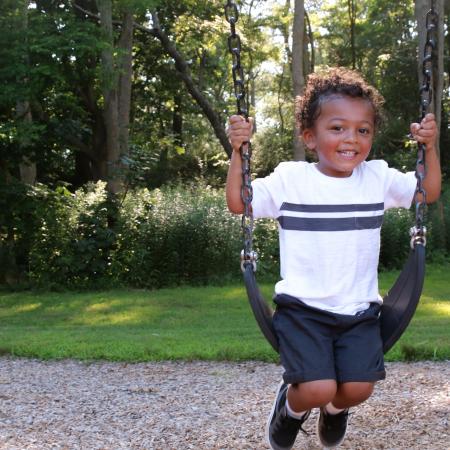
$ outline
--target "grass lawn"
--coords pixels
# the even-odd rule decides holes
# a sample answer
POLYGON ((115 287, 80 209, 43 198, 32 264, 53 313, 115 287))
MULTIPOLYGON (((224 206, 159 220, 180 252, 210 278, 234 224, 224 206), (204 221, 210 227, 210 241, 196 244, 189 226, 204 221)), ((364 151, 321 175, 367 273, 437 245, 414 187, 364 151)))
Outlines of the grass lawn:
MULTIPOLYGON (((121 361, 141 361, 175 359, 188 359, 234 360, 257 359, 267 361, 278 361, 278 356, 273 352, 260 333, 254 320, 246 299, 244 287, 239 284, 222 287, 185 287, 155 291, 127 290, 117 290, 90 292, 21 292, 17 293, 0 292, 0 354, 8 354, 46 359, 54 358, 101 359, 121 361)), ((386 360, 450 359, 450 265, 444 266, 429 266, 422 299, 412 323, 395 347, 388 354, 386 360)), ((381 274, 380 285, 382 290, 388 289, 397 274, 389 272, 381 274)), ((261 289, 267 299, 271 298, 273 285, 262 284, 261 289)))

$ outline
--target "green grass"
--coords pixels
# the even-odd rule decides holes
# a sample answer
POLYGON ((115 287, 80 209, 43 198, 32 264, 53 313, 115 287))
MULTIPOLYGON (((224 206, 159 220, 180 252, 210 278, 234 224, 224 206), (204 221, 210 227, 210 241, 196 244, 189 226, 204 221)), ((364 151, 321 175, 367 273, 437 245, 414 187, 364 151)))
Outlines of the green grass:
MULTIPOLYGON (((417 310, 410 325, 395 346, 386 356, 386 360, 391 361, 402 360, 406 361, 421 360, 450 360, 450 265, 435 265, 427 267, 423 293, 417 310)), ((381 275, 380 284, 380 289, 385 292, 393 283, 397 274, 391 272, 381 275)))
MULTIPOLYGON (((62 358, 75 358, 84 360, 103 359, 115 361, 137 361, 182 359, 237 360, 256 359, 266 361, 278 361, 278 357, 260 334, 246 300, 244 288, 240 286, 163 289, 157 291, 119 290, 73 293, 0 292, 0 354, 7 354, 45 359, 62 358)), ((387 356, 386 360, 450 359, 450 266, 429 267, 421 303, 412 323, 402 338, 387 356)), ((387 289, 392 283, 396 274, 390 272, 381 275, 381 289, 387 289)), ((261 289, 267 299, 271 298, 273 285, 262 284, 261 289)))

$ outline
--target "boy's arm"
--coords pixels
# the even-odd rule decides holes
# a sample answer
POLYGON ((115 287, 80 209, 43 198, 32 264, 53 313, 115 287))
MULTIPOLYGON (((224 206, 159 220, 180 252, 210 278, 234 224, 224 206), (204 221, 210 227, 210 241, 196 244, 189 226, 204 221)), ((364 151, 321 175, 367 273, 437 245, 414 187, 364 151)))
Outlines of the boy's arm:
POLYGON ((226 198, 228 207, 231 212, 237 214, 242 214, 244 211, 244 204, 241 197, 242 175, 242 164, 241 157, 239 151, 233 151, 227 175, 226 188, 226 198))
POLYGON ((434 115, 430 113, 426 115, 420 124, 416 123, 411 124, 411 132, 415 140, 426 145, 426 163, 427 171, 423 186, 427 195, 427 203, 433 203, 439 199, 441 191, 441 168, 436 149, 437 127, 434 115))
POLYGON ((226 196, 228 208, 232 213, 241 214, 244 212, 244 204, 241 197, 242 175, 242 164, 240 152, 239 150, 243 142, 249 141, 251 136, 253 122, 251 118, 248 122, 242 117, 240 116, 231 116, 229 120, 228 135, 233 151, 227 176, 226 187, 226 196))

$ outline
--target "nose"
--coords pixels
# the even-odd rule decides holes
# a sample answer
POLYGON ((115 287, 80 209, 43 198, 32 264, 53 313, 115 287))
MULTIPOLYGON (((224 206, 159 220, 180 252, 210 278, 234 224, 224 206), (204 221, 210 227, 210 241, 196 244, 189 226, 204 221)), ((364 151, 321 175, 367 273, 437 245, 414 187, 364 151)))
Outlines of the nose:
POLYGON ((357 141, 357 137, 358 135, 356 130, 349 128, 346 133, 344 137, 345 138, 345 142, 354 143, 358 142, 357 141))

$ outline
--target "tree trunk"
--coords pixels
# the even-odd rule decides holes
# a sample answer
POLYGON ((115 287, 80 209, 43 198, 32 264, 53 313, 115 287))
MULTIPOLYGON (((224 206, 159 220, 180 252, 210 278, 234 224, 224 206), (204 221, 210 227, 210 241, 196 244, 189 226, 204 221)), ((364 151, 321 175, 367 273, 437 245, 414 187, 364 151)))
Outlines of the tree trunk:
POLYGON ((172 119, 172 128, 174 143, 177 147, 181 148, 183 145, 183 118, 182 101, 182 97, 180 93, 176 93, 174 97, 174 107, 172 119))
POLYGON ((120 155, 129 155, 129 137, 130 115, 131 102, 132 82, 132 56, 133 34, 134 23, 132 11, 126 10, 123 17, 122 33, 119 40, 118 47, 121 54, 121 58, 119 66, 120 73, 119 84, 119 109, 118 113, 119 127, 119 135, 120 155))
MULTIPOLYGON (((295 0, 293 30, 292 59, 292 69, 293 91, 294 99, 298 96, 302 96, 304 89, 303 56, 303 43, 305 23, 304 22, 304 0, 295 0)), ((294 160, 305 160, 305 148, 300 136, 300 131, 295 122, 294 127, 294 137, 293 141, 294 151, 294 160)))
POLYGON ((309 16, 305 9, 305 21, 306 25, 305 30, 305 38, 306 48, 310 47, 309 48, 309 54, 306 55, 304 59, 308 66, 305 68, 305 78, 309 73, 313 73, 315 69, 315 54, 314 41, 314 37, 310 20, 309 16))
MULTIPOLYGON (((19 164, 20 178, 23 183, 33 185, 36 183, 37 173, 36 163, 31 161, 27 156, 24 156, 19 164)), ((18 100, 16 104, 16 115, 18 120, 23 122, 27 125, 32 126, 32 115, 29 101, 25 99, 26 100, 18 100)), ((24 61, 27 66, 29 66, 28 46, 27 32, 28 34, 28 1, 23 1, 22 8, 22 30, 25 41, 24 50, 24 61)), ((26 139, 21 142, 21 146, 25 149, 30 145, 29 139, 26 139)), ((22 81, 24 88, 28 83, 28 78, 26 77, 22 81)))
POLYGON ((350 25, 350 37, 352 64, 352 69, 356 69, 356 57, 355 38, 355 34, 356 12, 356 7, 355 0, 347 0, 348 9, 348 13, 350 25))
POLYGON ((97 4, 100 15, 100 24, 104 34, 107 43, 101 54, 101 60, 103 76, 103 83, 102 90, 104 101, 104 109, 103 113, 106 131, 106 156, 103 162, 102 173, 106 179, 108 192, 115 194, 119 193, 121 189, 121 183, 119 171, 120 167, 119 121, 118 105, 119 103, 117 73, 114 62, 114 46, 112 22, 112 7, 111 0, 97 0, 97 4))

